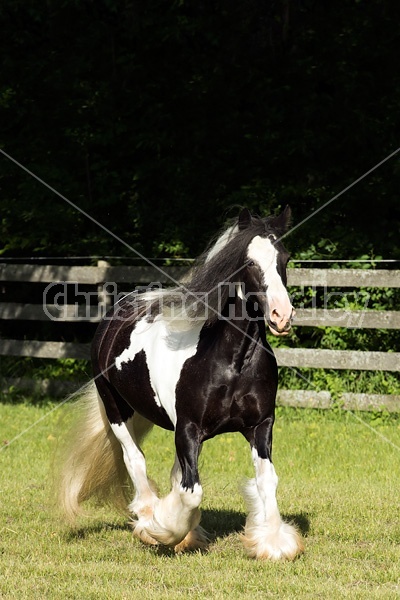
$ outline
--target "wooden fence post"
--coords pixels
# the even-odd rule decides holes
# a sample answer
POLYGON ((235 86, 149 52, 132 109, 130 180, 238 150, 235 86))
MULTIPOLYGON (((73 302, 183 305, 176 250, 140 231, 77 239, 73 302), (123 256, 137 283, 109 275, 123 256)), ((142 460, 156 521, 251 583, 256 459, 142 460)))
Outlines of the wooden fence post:
MULTIPOLYGON (((106 284, 108 282, 105 280, 98 284, 97 288, 98 306, 98 317, 103 318, 108 310, 112 305, 113 301, 113 296, 108 292, 106 284)), ((107 269, 110 267, 110 262, 103 260, 98 260, 97 265, 98 268, 107 269)))

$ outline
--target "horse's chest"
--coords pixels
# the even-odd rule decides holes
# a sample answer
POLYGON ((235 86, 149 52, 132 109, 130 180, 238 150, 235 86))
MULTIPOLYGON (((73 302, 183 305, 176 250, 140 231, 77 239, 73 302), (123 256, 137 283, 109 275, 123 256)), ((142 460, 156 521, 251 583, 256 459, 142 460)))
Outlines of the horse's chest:
POLYGON ((205 438, 227 431, 238 431, 254 426, 264 420, 270 412, 275 400, 277 382, 275 357, 266 353, 261 346, 251 353, 252 360, 234 360, 232 353, 223 353, 212 348, 204 349, 204 340, 199 345, 198 352, 184 364, 176 390, 178 411, 188 419, 200 425, 205 438))

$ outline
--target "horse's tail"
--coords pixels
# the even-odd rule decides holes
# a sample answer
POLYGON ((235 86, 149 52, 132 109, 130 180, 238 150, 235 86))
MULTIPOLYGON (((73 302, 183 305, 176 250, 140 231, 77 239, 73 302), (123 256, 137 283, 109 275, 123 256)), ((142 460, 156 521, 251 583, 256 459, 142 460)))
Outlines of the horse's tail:
POLYGON ((109 501, 121 508, 126 508, 126 503, 129 487, 127 473, 124 463, 121 446, 115 437, 106 416, 103 404, 98 394, 95 383, 92 381, 72 396, 74 413, 73 418, 73 423, 59 457, 60 467, 58 477, 58 503, 62 511, 69 521, 73 521, 80 511, 81 503, 93 496, 109 501))

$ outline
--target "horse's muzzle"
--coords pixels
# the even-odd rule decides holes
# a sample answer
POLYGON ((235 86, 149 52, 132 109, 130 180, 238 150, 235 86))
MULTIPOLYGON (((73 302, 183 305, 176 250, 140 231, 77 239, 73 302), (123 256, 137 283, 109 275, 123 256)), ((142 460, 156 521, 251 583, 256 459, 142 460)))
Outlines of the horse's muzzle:
POLYGON ((276 336, 283 336, 288 335, 288 334, 291 329, 293 320, 295 315, 295 311, 293 310, 290 317, 282 328, 278 328, 277 324, 271 320, 267 319, 267 324, 272 334, 276 336))

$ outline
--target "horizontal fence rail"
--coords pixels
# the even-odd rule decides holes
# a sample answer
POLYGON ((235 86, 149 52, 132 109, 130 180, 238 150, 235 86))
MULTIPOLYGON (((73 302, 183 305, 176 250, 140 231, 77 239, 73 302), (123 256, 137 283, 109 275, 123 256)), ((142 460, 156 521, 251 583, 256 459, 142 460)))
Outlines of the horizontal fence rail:
POLYGON ((188 267, 175 267, 171 266, 158 268, 150 266, 119 266, 115 267, 93 266, 74 266, 32 265, 20 265, 0 264, 0 281, 21 281, 41 283, 66 282, 95 285, 106 282, 131 283, 146 285, 152 282, 159 282, 163 284, 175 284, 188 271, 188 267))
MULTIPOLYGON (((351 312, 341 309, 297 309, 294 326, 327 326, 353 328, 378 329, 400 329, 400 312, 392 311, 352 310, 351 312)), ((7 303, 1 310, 0 318, 6 320, 28 320, 43 321, 56 320, 68 322, 84 321, 96 323, 103 319, 103 310, 97 305, 90 306, 74 304, 66 304, 62 305, 46 304, 45 309, 42 304, 7 303)))
POLYGON ((364 288, 368 287, 389 288, 400 288, 400 272, 388 270, 352 269, 320 269, 292 268, 288 270, 288 286, 295 286, 328 287, 345 287, 364 288))
POLYGON ((364 370, 395 371, 400 371, 400 353, 388 353, 384 352, 339 350, 319 349, 304 349, 300 348, 292 349, 287 349, 275 348, 274 351, 279 366, 294 367, 319 368, 328 369, 332 368, 337 369, 364 370))
MULTIPOLYGON (((121 283, 126 282, 146 285, 155 281, 165 284, 175 284, 188 272, 189 267, 175 266, 160 267, 154 266, 66 266, 44 265, 16 265, 0 263, 0 281, 20 281, 45 283, 60 282, 75 282, 95 285, 108 281, 121 283)), ((375 287, 400 288, 400 272, 388 270, 352 269, 325 269, 289 268, 288 273, 288 286, 334 287, 375 287)))
MULTIPOLYGON (((12 285, 17 283, 58 285, 63 284, 79 289, 83 286, 92 287, 90 304, 70 300, 71 292, 61 293, 50 302, 35 303, 21 302, 0 302, 0 319, 7 323, 14 321, 69 323, 98 323, 113 302, 113 296, 107 290, 105 283, 126 284, 126 293, 138 287, 151 285, 175 285, 188 271, 188 267, 174 266, 163 267, 141 266, 111 266, 101 260, 98 266, 69 266, 10 264, 0 263, 0 281, 12 285)), ((274 349, 278 364, 285 367, 387 371, 400 372, 400 352, 380 352, 281 347, 274 349)), ((289 268, 288 273, 288 288, 359 288, 400 288, 400 271, 360 269, 321 269, 289 268)), ((400 311, 318 308, 296 308, 295 326, 377 329, 400 329, 400 311)), ((0 339, 0 355, 60 359, 58 358, 90 359, 90 344, 70 342, 11 339, 0 339)), ((343 394, 341 399, 345 407, 375 410, 383 406, 388 410, 400 410, 400 396, 356 394, 343 394)), ((281 403, 293 406, 301 405, 327 407, 333 403, 329 392, 311 392, 303 390, 280 390, 279 397, 281 403)), ((48 382, 43 384, 43 389, 54 391, 55 387, 48 382)), ((16 385, 22 388, 27 385, 27 380, 21 378, 16 385)), ((11 384, 10 380, 3 379, 3 387, 11 384)), ((41 385, 35 382, 35 388, 41 385)))
POLYGON ((66 358, 90 360, 90 344, 85 344, 70 342, 42 341, 32 340, 0 340, 0 351, 1 355, 28 357, 45 358, 59 359, 66 358))
MULTIPOLYGON (((278 366, 291 367, 321 368, 328 369, 332 368, 339 369, 361 370, 400 371, 400 353, 373 352, 318 349, 290 349, 274 348, 274 353, 277 359, 278 366)), ((0 340, 1 344, 0 348, 1 354, 17 356, 34 356, 40 358, 61 358, 90 359, 90 344, 23 340, 0 340)))

